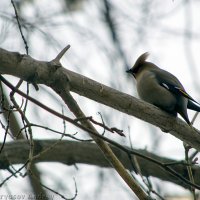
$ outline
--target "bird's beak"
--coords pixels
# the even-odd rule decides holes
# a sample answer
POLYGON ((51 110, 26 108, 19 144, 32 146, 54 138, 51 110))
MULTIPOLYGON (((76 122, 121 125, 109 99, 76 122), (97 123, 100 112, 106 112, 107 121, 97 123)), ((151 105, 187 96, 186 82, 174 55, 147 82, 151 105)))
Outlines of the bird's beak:
POLYGON ((126 72, 131 74, 135 77, 133 78, 137 78, 135 76, 135 74, 132 69, 133 68, 126 70, 126 72))
POLYGON ((132 73, 132 69, 127 69, 129 70, 126 70, 127 73, 132 73))

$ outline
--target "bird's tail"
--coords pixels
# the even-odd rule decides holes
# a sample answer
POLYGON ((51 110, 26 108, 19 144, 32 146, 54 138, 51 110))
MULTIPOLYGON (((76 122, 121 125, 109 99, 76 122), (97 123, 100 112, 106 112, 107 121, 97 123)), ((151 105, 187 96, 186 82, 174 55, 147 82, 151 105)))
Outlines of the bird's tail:
POLYGON ((187 108, 195 111, 200 112, 200 105, 190 100, 188 100, 188 103, 187 108))

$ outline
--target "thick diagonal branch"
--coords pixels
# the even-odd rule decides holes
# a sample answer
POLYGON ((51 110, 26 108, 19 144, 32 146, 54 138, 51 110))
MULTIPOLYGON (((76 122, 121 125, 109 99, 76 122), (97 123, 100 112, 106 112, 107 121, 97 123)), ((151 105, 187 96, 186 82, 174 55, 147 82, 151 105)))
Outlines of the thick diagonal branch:
MULTIPOLYGON (((139 199, 143 199, 145 200, 150 199, 137 182, 135 181, 131 175, 125 168, 113 152, 107 143, 101 139, 94 136, 95 135, 90 134, 91 138, 92 137, 99 147, 108 161, 114 168, 122 178, 132 190, 138 197, 139 199)), ((65 102, 69 108, 77 118, 82 118, 86 117, 74 99, 69 92, 64 89, 67 87, 55 87, 54 89, 61 97, 65 102)), ((97 130, 94 127, 89 120, 85 119, 87 120, 81 120, 81 124, 94 132, 98 134, 97 130)))

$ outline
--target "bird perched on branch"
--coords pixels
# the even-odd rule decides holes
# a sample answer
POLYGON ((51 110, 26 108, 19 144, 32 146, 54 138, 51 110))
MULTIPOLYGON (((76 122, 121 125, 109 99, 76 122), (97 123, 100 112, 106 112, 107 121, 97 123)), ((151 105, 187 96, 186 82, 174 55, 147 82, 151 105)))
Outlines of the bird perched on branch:
POLYGON ((146 61, 146 60, 149 55, 150 54, 146 52, 139 57, 132 68, 125 72, 132 74, 135 78, 137 83, 137 90, 139 95, 141 99, 150 103, 166 111, 176 116, 178 112, 190 126, 191 124, 187 112, 187 108, 196 111, 200 112, 200 105, 186 92, 184 88, 180 82, 175 76, 168 72, 160 68, 154 64, 146 61))

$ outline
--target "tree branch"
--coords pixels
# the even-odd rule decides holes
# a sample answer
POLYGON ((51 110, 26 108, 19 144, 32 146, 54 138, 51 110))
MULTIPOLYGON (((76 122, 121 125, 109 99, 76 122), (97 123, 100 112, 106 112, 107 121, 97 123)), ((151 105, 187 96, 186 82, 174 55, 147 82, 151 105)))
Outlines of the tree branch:
POLYGON ((175 118, 156 107, 152 105, 121 92, 104 85, 86 77, 66 69, 62 67, 56 67, 53 63, 49 62, 39 61, 34 59, 29 56, 24 55, 14 52, 10 52, 0 48, 0 73, 12 75, 20 78, 29 82, 33 81, 38 84, 43 84, 47 85, 51 87, 56 87, 60 82, 68 84, 68 80, 70 85, 70 90, 78 94, 86 97, 115 109, 143 120, 156 126, 161 128, 163 130, 168 130, 170 134, 171 134, 200 151, 200 138, 199 131, 189 126, 184 122, 178 118, 175 118))
MULTIPOLYGON (((33 161, 33 163, 46 162, 58 162, 63 163, 68 165, 81 164, 86 164, 98 166, 100 167, 111 168, 111 165, 107 161, 96 144, 92 143, 84 142, 79 142, 66 140, 62 140, 56 146, 43 154, 37 159, 33 161)), ((2 153, 0 156, 0 163, 4 163, 9 161, 10 164, 22 164, 27 161, 30 147, 26 140, 19 140, 12 142, 8 142, 4 148, 2 153)), ((142 174, 147 177, 152 176, 158 178, 162 180, 171 182, 179 185, 188 189, 190 186, 179 180, 176 177, 172 176, 159 166, 156 164, 144 158, 137 156, 137 161, 139 165, 142 174)), ((172 163, 171 168, 180 174, 187 174, 187 166, 182 164, 178 161, 163 157, 158 156, 145 150, 131 149, 134 151, 139 153, 146 157, 150 157, 163 163, 172 163)), ((133 171, 133 169, 127 153, 114 146, 109 145, 113 151, 125 167, 131 171, 133 171)), ((58 140, 34 140, 35 148, 34 147, 35 152, 34 153, 35 155, 39 154, 49 147, 56 143, 58 140)), ((200 167, 193 165, 192 170, 194 175, 195 183, 200 185, 200 167)))
MULTIPOLYGON (((121 177, 127 184, 130 188, 136 195, 139 199, 149 200, 151 199, 145 192, 138 183, 125 168, 106 142, 98 137, 94 136, 94 135, 89 133, 91 137, 92 137, 103 153, 108 162, 109 162, 121 177)), ((82 118, 86 117, 80 108, 77 103, 68 91, 64 89, 68 86, 62 85, 61 84, 59 88, 54 88, 55 91, 57 91, 63 100, 69 108, 77 118, 82 118), (59 90, 61 89, 62 91, 59 90)), ((85 127, 89 129, 97 134, 99 134, 95 128, 88 119, 84 120, 81 120, 80 123, 85 127)))

